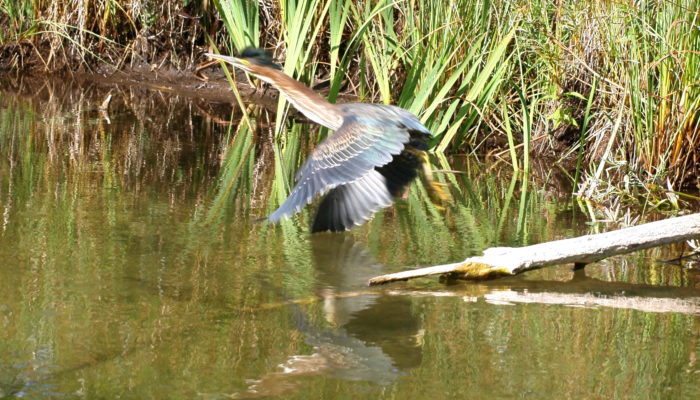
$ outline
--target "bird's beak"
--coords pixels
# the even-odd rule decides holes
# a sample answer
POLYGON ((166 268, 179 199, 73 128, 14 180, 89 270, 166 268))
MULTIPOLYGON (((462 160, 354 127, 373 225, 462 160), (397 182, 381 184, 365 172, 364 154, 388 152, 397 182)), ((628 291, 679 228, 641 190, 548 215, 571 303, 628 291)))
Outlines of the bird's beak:
POLYGON ((235 67, 238 67, 246 71, 251 71, 250 67, 250 63, 246 60, 231 56, 227 56, 218 54, 209 53, 205 53, 205 57, 206 56, 212 59, 222 61, 232 65, 235 67))

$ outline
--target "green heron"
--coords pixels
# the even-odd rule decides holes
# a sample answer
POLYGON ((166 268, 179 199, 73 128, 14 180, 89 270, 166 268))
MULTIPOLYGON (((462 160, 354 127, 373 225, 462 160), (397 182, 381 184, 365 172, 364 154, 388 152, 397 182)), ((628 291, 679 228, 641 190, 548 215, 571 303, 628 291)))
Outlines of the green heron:
POLYGON ((348 230, 369 220, 375 212, 392 204, 394 199, 401 196, 407 187, 419 172, 428 182, 429 196, 440 205, 447 199, 447 195, 432 178, 427 158, 427 140, 432 134, 412 113, 396 106, 366 103, 332 104, 311 89, 282 72, 282 68, 273 62, 271 55, 262 49, 247 48, 237 57, 206 53, 208 57, 228 63, 249 73, 277 88, 300 112, 313 121, 335 131, 315 148, 296 176, 297 183, 284 203, 266 219, 273 223, 298 212, 318 195, 326 194, 319 206, 312 227, 312 232, 348 230))

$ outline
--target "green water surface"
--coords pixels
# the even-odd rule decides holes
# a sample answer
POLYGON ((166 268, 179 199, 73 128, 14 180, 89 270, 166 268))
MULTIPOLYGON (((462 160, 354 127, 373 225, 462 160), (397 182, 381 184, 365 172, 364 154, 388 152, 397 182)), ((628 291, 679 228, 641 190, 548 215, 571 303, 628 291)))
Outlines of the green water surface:
POLYGON ((407 197, 350 233, 308 235, 309 209, 280 227, 253 222, 271 210, 278 194, 321 132, 300 120, 285 127, 302 145, 273 146, 275 133, 265 121, 266 110, 256 110, 251 128, 241 129, 230 106, 139 88, 60 82, 12 81, 0 90, 0 398, 177 399, 279 398, 350 399, 536 398, 541 399, 700 399, 700 273, 658 261, 678 256, 680 247, 668 247, 605 260, 574 274, 568 265, 489 282, 442 282, 432 278, 369 289, 365 283, 369 277, 410 267, 455 262, 494 245, 518 246, 611 229, 610 224, 591 224, 558 188, 562 185, 554 168, 536 176, 512 178, 507 165, 488 166, 471 159, 435 159, 436 168, 460 170, 460 174, 440 174, 456 200, 445 212, 430 206, 422 186, 413 184, 407 197), (108 94, 113 95, 107 111, 98 109, 108 94))

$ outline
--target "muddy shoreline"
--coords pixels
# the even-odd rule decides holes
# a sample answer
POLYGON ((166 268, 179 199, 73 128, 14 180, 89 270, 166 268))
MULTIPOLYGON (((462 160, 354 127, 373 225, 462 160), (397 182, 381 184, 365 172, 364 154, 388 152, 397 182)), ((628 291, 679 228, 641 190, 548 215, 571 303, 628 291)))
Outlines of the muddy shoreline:
MULTIPOLYGON (((185 71, 165 68, 157 69, 152 69, 147 66, 115 71, 110 73, 75 73, 69 74, 74 80, 107 86, 136 86, 146 89, 173 93, 193 98, 198 98, 213 102, 235 103, 235 97, 232 92, 229 82, 220 67, 217 65, 196 71, 185 71)), ((239 92, 244 99, 269 108, 273 107, 277 101, 276 94, 271 91, 251 86, 245 75, 239 73, 236 77, 239 92)))
MULTIPOLYGON (((218 62, 208 66, 191 70, 179 70, 167 67, 154 69, 146 65, 124 70, 113 70, 109 72, 74 72, 44 73, 34 72, 22 75, 24 79, 67 79, 79 83, 88 83, 105 87, 128 86, 185 96, 190 98, 203 100, 207 102, 235 104, 236 100, 229 83, 218 62)), ((259 106, 276 113, 279 92, 273 88, 256 80, 249 79, 244 72, 235 70, 238 91, 245 102, 259 106)), ((338 103, 357 101, 356 96, 340 93, 338 97, 338 103)), ((325 97, 327 93, 323 90, 314 89, 325 97)), ((297 113, 292 108, 291 113, 297 113)), ((103 71, 109 69, 104 66, 103 71)))
MULTIPOLYGON (((235 103, 236 100, 229 83, 218 63, 212 66, 197 70, 179 70, 172 68, 162 68, 154 69, 146 65, 127 69, 116 70, 106 67, 98 68, 104 72, 77 72, 73 71, 51 72, 32 71, 26 72, 6 72, 0 81, 2 86, 19 87, 21 82, 25 83, 29 81, 61 80, 73 82, 77 84, 89 84, 109 88, 124 87, 124 86, 170 93, 203 100, 214 103, 235 103)), ((244 74, 239 72, 236 76, 237 87, 241 96, 247 101, 274 111, 277 103, 277 92, 269 88, 252 86, 250 81, 244 74)))

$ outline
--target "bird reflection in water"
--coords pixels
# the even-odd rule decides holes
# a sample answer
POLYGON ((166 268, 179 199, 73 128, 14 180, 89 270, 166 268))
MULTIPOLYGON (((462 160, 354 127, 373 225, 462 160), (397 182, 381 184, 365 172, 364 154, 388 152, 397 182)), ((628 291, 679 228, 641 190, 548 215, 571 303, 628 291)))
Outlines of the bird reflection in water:
POLYGON ((279 369, 251 382, 247 391, 236 394, 236 398, 254 398, 289 394, 302 389, 302 385, 309 382, 306 378, 314 376, 325 376, 337 379, 372 382, 382 386, 391 383, 411 369, 420 365, 422 358, 421 348, 423 333, 418 319, 412 314, 411 299, 406 296, 391 296, 374 290, 367 291, 366 281, 371 277, 384 272, 384 267, 376 262, 362 244, 355 242, 350 236, 334 234, 318 234, 310 238, 314 258, 319 295, 322 299, 323 313, 328 324, 321 326, 308 318, 308 309, 297 304, 290 305, 296 327, 305 337, 305 342, 312 347, 311 354, 292 355, 279 365, 279 369))

